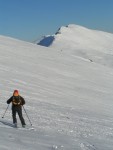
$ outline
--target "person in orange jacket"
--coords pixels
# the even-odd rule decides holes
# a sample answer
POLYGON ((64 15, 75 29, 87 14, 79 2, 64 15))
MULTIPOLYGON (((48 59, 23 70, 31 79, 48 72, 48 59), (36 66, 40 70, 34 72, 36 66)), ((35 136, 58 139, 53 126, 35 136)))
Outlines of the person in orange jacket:
POLYGON ((16 128, 17 126, 17 121, 16 114, 17 112, 20 119, 22 126, 23 127, 25 127, 26 123, 25 125, 25 121, 22 114, 22 107, 25 103, 25 101, 23 97, 19 95, 19 94, 18 90, 14 90, 13 96, 12 96, 7 100, 7 104, 13 103, 12 104, 12 112, 13 122, 16 128))

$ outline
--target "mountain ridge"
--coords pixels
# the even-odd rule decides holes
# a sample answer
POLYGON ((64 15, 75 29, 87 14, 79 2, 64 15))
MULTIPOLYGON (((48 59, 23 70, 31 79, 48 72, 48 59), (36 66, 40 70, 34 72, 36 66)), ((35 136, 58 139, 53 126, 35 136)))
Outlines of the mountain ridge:
MULTIPOLYGON (((111 33, 105 32, 103 31, 90 29, 85 27, 73 24, 69 24, 68 26, 64 26, 60 27, 56 33, 52 35, 48 35, 41 38, 43 39, 41 41, 46 38, 50 37, 54 37, 54 39, 58 37, 56 36, 62 36, 62 37, 66 35, 67 33, 70 39, 71 35, 72 36, 77 39, 77 38, 83 38, 80 36, 84 36, 83 35, 90 38, 94 36, 100 36, 98 35, 103 36, 110 38, 113 38, 113 34, 111 33), (76 38, 77 34, 79 34, 79 36, 77 37, 76 38)), ((42 46, 45 46, 47 45, 45 45, 42 43, 42 46)), ((36 44, 38 44, 41 45, 40 42, 36 44)), ((50 45, 54 44, 55 43, 51 43, 50 45)), ((73 40, 72 37, 71 40, 73 40)), ((69 40, 68 37, 67 39, 69 40)), ((83 40, 85 40, 84 38, 83 40)), ((89 40, 88 38, 87 40, 89 40)))
POLYGON ((59 28, 57 32, 54 35, 50 36, 49 35, 44 37, 38 44, 39 45, 53 48, 57 50, 61 50, 65 52, 71 53, 73 55, 79 56, 86 59, 93 60, 94 62, 109 66, 109 67, 113 67, 113 34, 107 32, 103 32, 103 31, 89 29, 78 25, 70 24, 70 25, 63 27, 59 28), (107 61, 108 60, 110 61, 107 61))

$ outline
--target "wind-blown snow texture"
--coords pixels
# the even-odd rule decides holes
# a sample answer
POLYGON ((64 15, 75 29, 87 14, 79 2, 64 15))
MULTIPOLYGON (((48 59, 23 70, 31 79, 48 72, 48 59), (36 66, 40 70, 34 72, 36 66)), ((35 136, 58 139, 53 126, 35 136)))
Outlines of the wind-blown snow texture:
MULTIPOLYGON (((6 100, 11 96, 14 89, 18 89, 21 95, 25 98, 26 102, 25 108, 34 126, 35 130, 21 129, 15 129, 10 126, 6 125, 6 123, 12 123, 11 112, 11 108, 9 108, 4 119, 0 118, 0 150, 57 150, 113 150, 113 91, 112 93, 113 86, 113 76, 112 61, 108 66, 106 57, 111 49, 111 59, 112 57, 112 45, 113 35, 106 33, 106 40, 108 36, 111 41, 104 40, 105 36, 101 37, 102 45, 106 44, 106 48, 96 49, 97 43, 94 48, 86 46, 84 49, 78 45, 74 51, 73 47, 67 48, 59 48, 63 40, 61 37, 60 43, 53 48, 54 45, 48 48, 25 42, 2 36, 0 36, 0 93, 1 99, 0 103, 1 107, 0 111, 1 117, 7 107, 6 100), (103 55, 102 61, 107 64, 104 65, 96 59, 91 62, 90 58, 100 55, 101 51, 103 55), (79 56, 79 50, 81 50, 79 56), (81 52, 83 50, 83 55, 81 52), (88 57, 83 57, 87 55, 88 57), (89 55, 89 51, 91 55, 89 55)), ((23 111, 27 125, 30 126, 26 115, 23 111)), ((84 34, 88 36, 90 30, 86 29, 84 34)), ((95 36, 94 32, 92 30, 92 36, 95 36)), ((98 33, 105 35, 105 33, 99 32, 98 33)), ((67 43, 64 41, 64 47, 67 43)), ((75 26, 73 30, 77 30, 75 26)), ((63 36, 63 33, 58 35, 63 36)), ((19 120, 18 122, 21 127, 19 120)), ((82 32, 80 26, 80 31, 82 32)))

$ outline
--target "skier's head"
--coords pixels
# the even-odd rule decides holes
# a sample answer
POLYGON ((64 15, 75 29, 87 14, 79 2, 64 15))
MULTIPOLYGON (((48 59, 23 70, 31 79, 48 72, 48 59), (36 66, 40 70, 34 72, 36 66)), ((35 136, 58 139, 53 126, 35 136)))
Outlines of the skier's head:
POLYGON ((19 94, 18 90, 14 90, 13 96, 14 95, 15 96, 19 96, 19 94))

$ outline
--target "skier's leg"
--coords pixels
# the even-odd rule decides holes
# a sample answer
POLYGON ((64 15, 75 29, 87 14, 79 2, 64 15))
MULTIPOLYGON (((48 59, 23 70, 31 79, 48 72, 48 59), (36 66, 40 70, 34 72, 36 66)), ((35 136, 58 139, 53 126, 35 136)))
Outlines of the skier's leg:
POLYGON ((27 124, 24 123, 26 122, 25 121, 22 115, 22 108, 19 108, 18 111, 18 113, 22 126, 27 124))
POLYGON ((16 113, 16 111, 13 107, 12 109, 12 113, 13 123, 15 124, 16 123, 17 125, 16 113))

